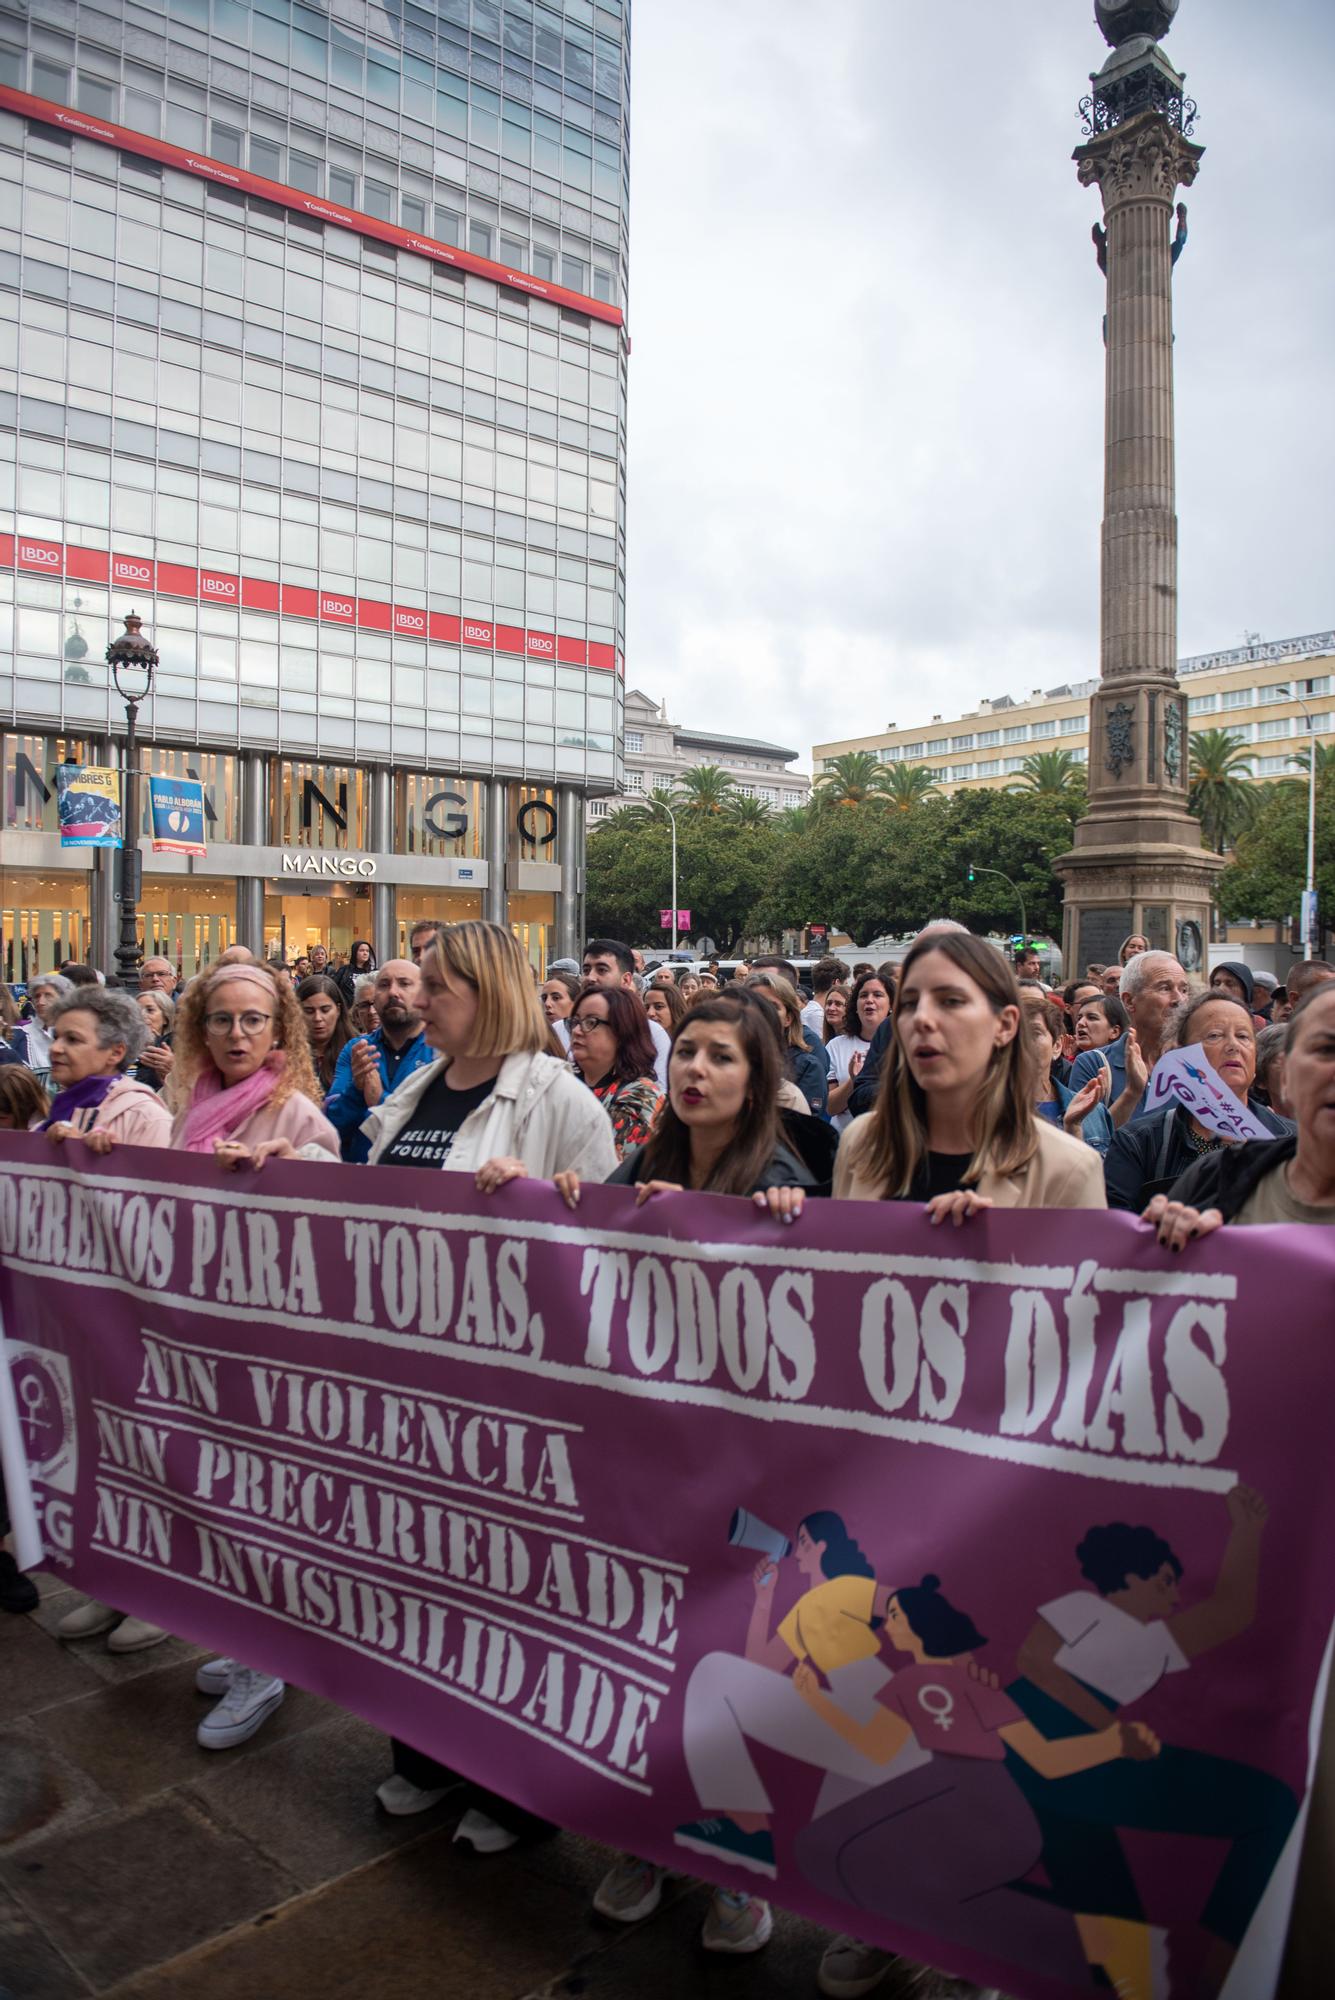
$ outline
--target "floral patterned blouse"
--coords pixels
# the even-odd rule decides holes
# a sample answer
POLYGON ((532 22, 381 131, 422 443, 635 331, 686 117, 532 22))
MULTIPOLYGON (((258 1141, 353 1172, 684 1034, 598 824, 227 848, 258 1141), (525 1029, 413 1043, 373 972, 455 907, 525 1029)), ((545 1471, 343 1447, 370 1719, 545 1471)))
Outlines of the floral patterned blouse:
POLYGON ((611 1120, 615 1150, 619 1162, 628 1147, 639 1145, 647 1140, 664 1096, 653 1077, 646 1077, 627 1084, 619 1084, 611 1075, 592 1087, 593 1093, 604 1105, 611 1120))

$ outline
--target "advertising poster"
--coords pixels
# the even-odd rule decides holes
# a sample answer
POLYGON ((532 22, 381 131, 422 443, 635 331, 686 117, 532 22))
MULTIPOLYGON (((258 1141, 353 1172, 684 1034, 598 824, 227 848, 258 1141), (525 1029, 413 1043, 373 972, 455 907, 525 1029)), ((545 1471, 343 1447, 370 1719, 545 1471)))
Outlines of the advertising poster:
POLYGON ((62 765, 56 771, 61 846, 97 846, 118 847, 122 845, 121 782, 119 770, 111 767, 62 765))
POLYGON ((202 781, 172 777, 150 777, 149 782, 153 851, 202 856, 207 852, 204 821, 204 791, 202 781))

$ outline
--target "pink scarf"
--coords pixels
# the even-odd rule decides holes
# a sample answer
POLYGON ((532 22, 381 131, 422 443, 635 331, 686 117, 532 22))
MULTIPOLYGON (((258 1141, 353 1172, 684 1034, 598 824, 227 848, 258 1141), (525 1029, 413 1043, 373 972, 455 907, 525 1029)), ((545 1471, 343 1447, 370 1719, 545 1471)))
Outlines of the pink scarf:
POLYGON ((232 1136, 252 1114, 270 1099, 286 1062, 283 1050, 273 1050, 257 1070, 237 1084, 224 1088, 219 1071, 211 1064, 201 1072, 194 1086, 179 1145, 186 1152, 207 1154, 212 1152, 215 1140, 232 1136))

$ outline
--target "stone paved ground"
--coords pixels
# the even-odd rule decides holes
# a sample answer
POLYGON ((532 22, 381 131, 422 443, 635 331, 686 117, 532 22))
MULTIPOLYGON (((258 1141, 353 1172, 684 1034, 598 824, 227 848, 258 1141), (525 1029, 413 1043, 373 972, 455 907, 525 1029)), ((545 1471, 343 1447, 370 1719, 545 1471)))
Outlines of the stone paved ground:
POLYGON ((253 1742, 222 1754, 198 1750, 193 1729, 207 1702, 192 1689, 197 1650, 175 1640, 139 1656, 112 1658, 101 1639, 67 1647, 52 1635, 56 1619, 81 1600, 55 1579, 42 1579, 43 1602, 32 1618, 0 1617, 0 1992, 14 2000, 289 2000, 556 2000, 567 1994, 602 2000, 810 2000, 823 1934, 794 1918, 779 1917, 772 1946, 747 1961, 707 1959, 695 1944, 707 1897, 698 1883, 677 1885, 655 1917, 628 1931, 591 1920, 588 1899, 608 1860, 605 1849, 571 1836, 485 1860, 452 1847, 450 1800, 420 1820, 389 1820, 372 1802, 386 1767, 384 1739, 372 1728, 297 1690, 253 1742))

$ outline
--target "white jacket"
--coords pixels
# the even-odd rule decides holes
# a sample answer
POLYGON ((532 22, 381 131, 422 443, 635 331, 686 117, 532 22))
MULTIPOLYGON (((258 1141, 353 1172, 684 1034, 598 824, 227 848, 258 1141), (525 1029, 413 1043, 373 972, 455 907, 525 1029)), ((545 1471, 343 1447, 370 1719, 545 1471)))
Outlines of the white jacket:
MULTIPOLYGON (((474 1172, 493 1157, 521 1158, 531 1178, 549 1178, 558 1171, 573 1169, 590 1182, 603 1182, 617 1166, 610 1119, 601 1102, 566 1065, 545 1053, 515 1053, 504 1059, 492 1093, 464 1119, 444 1164, 447 1170, 474 1172)), ((407 1076, 368 1116, 361 1128, 371 1141, 369 1164, 378 1163, 395 1137, 409 1121, 423 1095, 446 1066, 446 1057, 440 1057, 407 1076)))

